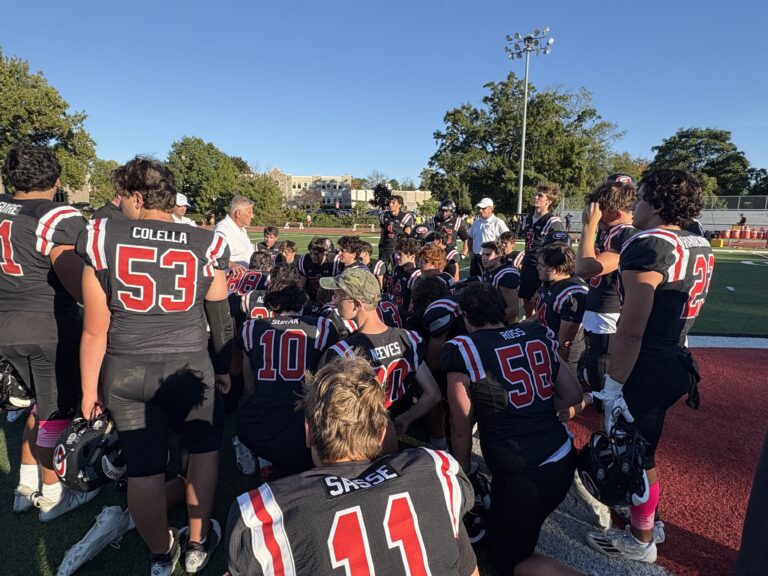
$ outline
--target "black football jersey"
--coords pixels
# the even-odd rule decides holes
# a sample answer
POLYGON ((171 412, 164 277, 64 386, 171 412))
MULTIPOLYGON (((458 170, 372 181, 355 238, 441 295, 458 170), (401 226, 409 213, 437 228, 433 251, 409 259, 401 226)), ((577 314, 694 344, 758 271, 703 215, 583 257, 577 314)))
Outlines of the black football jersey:
POLYGON ((444 298, 436 300, 427 307, 421 319, 423 327, 427 334, 431 337, 445 335, 449 339, 459 335, 466 334, 466 327, 464 323, 463 315, 454 295, 450 297, 444 298))
POLYGON ((69 317, 78 312, 78 305, 61 283, 53 269, 50 258, 51 251, 58 245, 74 246, 78 236, 85 228, 86 221, 79 211, 65 204, 42 199, 19 200, 8 195, 0 197, 0 311, 40 312, 62 317, 69 317))
POLYGON ((462 255, 456 248, 451 245, 447 245, 444 250, 446 259, 446 265, 444 271, 451 276, 454 277, 457 270, 460 270, 460 266, 462 259, 462 255))
POLYGON ((205 229, 178 223, 154 220, 124 220, 101 219, 90 221, 85 231, 78 236, 76 250, 86 264, 92 267, 105 291, 111 315, 107 350, 113 354, 155 354, 205 351, 208 339, 202 303, 217 270, 226 270, 228 266, 229 248, 224 237, 205 229))
POLYGON ((363 334, 357 331, 328 349, 321 362, 321 366, 338 356, 352 356, 356 354, 368 359, 376 372, 377 379, 385 390, 385 406, 389 409, 392 405, 406 397, 406 393, 410 392, 418 367, 426 359, 426 347, 420 335, 416 332, 397 328, 390 328, 381 334, 363 334))
POLYGON ((399 265, 395 266, 388 282, 389 286, 388 291, 396 304, 403 312, 407 311, 410 306, 412 284, 421 272, 413 263, 407 263, 404 265, 399 265))
POLYGON ((320 278, 333 276, 338 273, 338 267, 340 263, 331 259, 320 265, 315 264, 308 253, 299 257, 298 262, 298 267, 300 275, 306 278, 305 290, 309 296, 310 300, 315 302, 320 278))
POLYGON ((394 247, 396 243, 399 234, 404 233, 405 229, 414 226, 414 217, 412 213, 401 210, 397 216, 393 216, 389 210, 381 212, 380 219, 380 225, 381 231, 380 246, 394 247))
POLYGON ((91 219, 94 220, 102 218, 109 218, 119 220, 127 220, 127 218, 120 207, 115 205, 110 201, 92 213, 91 219))
POLYGON ((461 520, 474 504, 474 494, 471 485, 455 460, 445 452, 418 448, 370 461, 335 463, 266 483, 238 497, 230 511, 225 534, 230 576, 367 575, 405 576, 410 575, 469 576, 475 570, 476 561, 461 520))
POLYGON ((420 279, 432 276, 436 276, 443 281, 446 286, 453 293, 456 287, 456 283, 451 275, 444 271, 439 271, 433 268, 434 269, 423 270, 422 269, 418 275, 415 274, 411 276, 410 285, 411 290, 420 279))
POLYGON ((444 230, 448 236, 447 244, 454 244, 459 240, 466 242, 469 237, 466 228, 463 217, 458 215, 454 215, 445 220, 438 216, 433 217, 433 227, 435 231, 440 230, 444 230))
POLYGON ((544 239, 550 232, 559 231, 564 231, 565 227, 561 218, 549 212, 534 222, 534 214, 530 213, 526 214, 523 219, 522 228, 525 240, 525 256, 524 265, 536 267, 538 256, 538 251, 542 244, 544 239))
MULTIPOLYGON (((609 274, 593 277, 588 281, 589 289, 585 310, 603 314, 614 314, 620 311, 617 283, 618 270, 609 274)), ((625 241, 638 231, 631 224, 620 224, 600 232, 595 245, 595 251, 597 255, 610 250, 619 253, 625 241)))
POLYGON ((381 260, 370 260, 367 266, 369 270, 374 276, 379 277, 385 276, 386 272, 386 263, 381 260))
POLYGON ((264 305, 264 298, 268 290, 270 279, 269 273, 258 271, 242 271, 238 270, 228 272, 227 285, 230 296, 230 301, 239 314, 243 314, 246 318, 255 319, 272 317, 272 313, 264 305))
POLYGON ((403 328, 403 323, 399 307, 398 307, 393 298, 388 294, 382 292, 380 301, 377 304, 377 312, 380 319, 388 326, 396 328, 403 328))
POLYGON ((555 334, 559 334, 560 326, 562 321, 580 324, 582 320, 586 306, 587 293, 589 289, 586 283, 581 278, 574 276, 555 282, 542 284, 538 291, 536 301, 537 318, 538 322, 551 329, 555 334))
POLYGON ((509 254, 502 257, 502 261, 504 265, 511 266, 519 270, 521 270, 525 256, 525 251, 518 251, 514 250, 509 254))
POLYGON ((559 422, 554 405, 553 388, 559 366, 558 343, 552 331, 537 323, 522 323, 498 329, 483 329, 464 336, 457 337, 444 344, 441 353, 441 364, 447 372, 457 372, 468 375, 474 416, 478 424, 482 453, 490 470, 512 472, 522 468, 539 466, 560 448, 568 439, 566 428, 559 422))
POLYGON ((256 251, 269 253, 272 258, 273 262, 275 262, 277 257, 279 254, 279 242, 275 242, 272 247, 268 247, 264 241, 256 243, 256 251))
POLYGON ((496 288, 506 288, 516 290, 520 287, 520 275, 519 270, 511 266, 502 265, 491 271, 484 271, 482 278, 483 282, 491 284, 496 288))
MULTIPOLYGON (((619 270, 620 274, 626 271, 652 271, 660 273, 663 277, 662 283, 655 289, 653 304, 642 340, 641 353, 673 353, 678 344, 683 346, 687 334, 699 313, 708 293, 714 268, 715 258, 708 241, 704 237, 682 230, 652 229, 636 233, 624 243, 620 256, 619 270)), ((619 294, 623 306, 624 290, 619 275, 619 294)))

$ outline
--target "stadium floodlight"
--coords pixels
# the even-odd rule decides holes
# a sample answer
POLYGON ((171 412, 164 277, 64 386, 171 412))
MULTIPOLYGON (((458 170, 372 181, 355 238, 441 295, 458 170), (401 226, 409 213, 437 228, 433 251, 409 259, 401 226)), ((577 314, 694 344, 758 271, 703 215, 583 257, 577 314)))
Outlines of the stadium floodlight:
POLYGON ((517 209, 518 214, 522 213, 523 191, 523 180, 524 168, 527 113, 529 58, 531 52, 547 55, 551 52, 551 48, 555 38, 549 37, 546 42, 542 42, 548 35, 550 30, 548 26, 542 29, 535 29, 533 33, 522 37, 517 31, 511 39, 508 34, 506 38, 507 42, 514 42, 513 46, 505 45, 505 51, 511 60, 520 59, 525 55, 525 70, 521 144, 517 209))

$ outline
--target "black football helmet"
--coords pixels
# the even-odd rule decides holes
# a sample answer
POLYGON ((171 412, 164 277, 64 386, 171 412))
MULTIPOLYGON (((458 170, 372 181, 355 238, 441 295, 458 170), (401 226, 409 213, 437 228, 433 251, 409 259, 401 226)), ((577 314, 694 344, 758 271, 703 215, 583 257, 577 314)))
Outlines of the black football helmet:
POLYGON ((452 214, 456 212, 456 203, 452 200, 448 199, 444 200, 440 203, 439 212, 442 213, 442 211, 450 211, 452 214))
POLYGON ((644 466, 646 453, 649 445, 636 428, 619 419, 610 434, 599 431, 594 433, 587 444, 579 452, 577 464, 578 472, 584 486, 597 500, 609 506, 623 506, 644 504, 649 498, 649 485, 644 466))
POLYGON ((0 408, 7 411, 13 411, 25 409, 31 407, 35 402, 35 394, 24 383, 13 365, 5 359, 0 359, 0 408))
POLYGON ((117 432, 107 411, 92 419, 78 418, 74 419, 59 440, 54 450, 54 469, 57 475, 66 486, 78 491, 91 491, 112 481, 118 481, 126 475, 126 465, 119 446, 117 432))

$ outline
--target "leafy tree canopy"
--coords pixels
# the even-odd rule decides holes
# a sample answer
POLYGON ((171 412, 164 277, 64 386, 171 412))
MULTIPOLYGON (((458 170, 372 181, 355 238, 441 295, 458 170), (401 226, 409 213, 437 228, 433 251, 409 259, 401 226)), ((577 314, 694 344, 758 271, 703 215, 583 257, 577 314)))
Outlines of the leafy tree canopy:
POLYGON ((186 136, 172 144, 167 161, 176 178, 177 189, 188 196, 199 212, 205 213, 210 212, 221 213, 221 197, 231 195, 239 182, 239 172, 231 158, 212 144, 199 138, 186 136))
POLYGON ((368 202, 375 207, 383 210, 387 208, 389 200, 392 194, 392 192, 385 182, 381 182, 373 188, 374 197, 368 202))
POLYGON ((27 62, 17 58, 5 56, 0 49, 0 129, 0 158, 4 160, 10 147, 15 144, 25 142, 53 147, 62 165, 62 184, 68 188, 79 188, 85 185, 89 164, 95 157, 94 142, 83 126, 87 116, 82 112, 70 112, 68 104, 54 87, 50 86, 41 72, 31 73, 27 62))
POLYGON ((119 166, 118 162, 111 160, 104 160, 96 158, 92 161, 90 169, 90 204, 96 208, 100 207, 111 201, 115 194, 110 177, 110 173, 119 166))
POLYGON ((730 131, 707 128, 681 128, 671 137, 662 141, 661 145, 651 148, 657 154, 647 169, 668 168, 682 168, 697 174, 700 178, 705 175, 714 180, 714 193, 718 195, 738 195, 746 193, 749 187, 749 163, 744 154, 731 141, 730 131))

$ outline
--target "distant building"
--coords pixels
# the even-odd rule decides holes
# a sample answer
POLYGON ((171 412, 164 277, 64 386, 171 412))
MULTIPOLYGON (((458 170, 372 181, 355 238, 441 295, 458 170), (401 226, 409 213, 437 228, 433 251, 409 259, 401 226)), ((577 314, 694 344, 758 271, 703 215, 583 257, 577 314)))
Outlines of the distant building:
POLYGON ((272 168, 267 174, 274 179, 280 190, 286 205, 308 206, 314 204, 323 204, 324 198, 342 191, 352 191, 352 175, 331 176, 321 175, 302 176, 283 173, 279 168, 272 168))
MULTIPOLYGON (((374 191, 370 189, 362 190, 354 189, 347 192, 343 191, 338 196, 340 208, 351 208, 356 204, 360 202, 369 203, 374 197, 374 191)), ((403 197, 405 210, 410 211, 415 211, 419 204, 432 197, 431 191, 425 190, 393 190, 391 195, 399 195, 403 197)), ((337 197, 333 195, 326 204, 325 199, 322 206, 330 206, 334 205, 337 197)))

